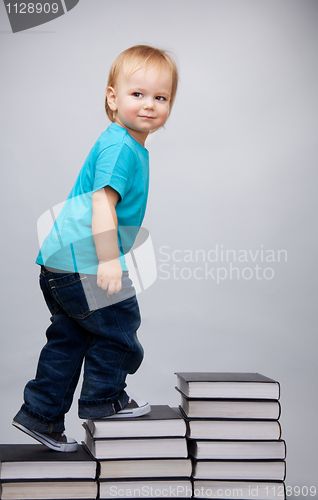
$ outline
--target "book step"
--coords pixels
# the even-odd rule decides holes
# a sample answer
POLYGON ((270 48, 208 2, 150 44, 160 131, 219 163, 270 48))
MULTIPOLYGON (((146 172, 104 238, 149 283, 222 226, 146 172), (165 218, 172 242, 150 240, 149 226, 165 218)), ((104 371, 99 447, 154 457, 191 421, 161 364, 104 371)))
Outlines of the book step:
POLYGON ((176 372, 177 380, 177 388, 186 398, 212 399, 210 398, 241 399, 279 400, 280 395, 280 385, 277 381, 258 373, 216 372, 176 372))

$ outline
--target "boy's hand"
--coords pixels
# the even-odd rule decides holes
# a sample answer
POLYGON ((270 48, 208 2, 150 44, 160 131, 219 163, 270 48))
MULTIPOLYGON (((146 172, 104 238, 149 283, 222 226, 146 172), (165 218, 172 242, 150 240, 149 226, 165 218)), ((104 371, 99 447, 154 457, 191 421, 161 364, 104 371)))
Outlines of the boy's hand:
POLYGON ((97 285, 103 289, 108 291, 108 294, 118 293, 122 287, 121 279, 122 275, 122 270, 121 265, 119 259, 115 259, 111 261, 100 262, 98 267, 97 276, 97 285))

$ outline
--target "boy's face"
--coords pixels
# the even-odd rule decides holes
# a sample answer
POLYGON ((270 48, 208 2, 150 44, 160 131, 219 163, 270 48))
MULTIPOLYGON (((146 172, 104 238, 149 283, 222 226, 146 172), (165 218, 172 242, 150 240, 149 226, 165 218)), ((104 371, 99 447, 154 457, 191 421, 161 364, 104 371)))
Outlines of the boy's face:
POLYGON ((115 86, 107 88, 107 98, 110 109, 115 112, 115 123, 127 129, 130 134, 141 144, 143 145, 150 131, 157 129, 164 125, 168 117, 169 113, 171 94, 171 74, 169 70, 159 71, 154 67, 150 67, 145 70, 141 69, 128 76, 120 75, 115 86))

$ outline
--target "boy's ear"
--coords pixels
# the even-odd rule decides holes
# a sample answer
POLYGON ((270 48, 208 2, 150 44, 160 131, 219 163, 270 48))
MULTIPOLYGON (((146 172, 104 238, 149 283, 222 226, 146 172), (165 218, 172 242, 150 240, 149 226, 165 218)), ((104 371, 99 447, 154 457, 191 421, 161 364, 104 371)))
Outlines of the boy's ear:
POLYGON ((109 86, 107 89, 106 93, 108 105, 109 107, 112 111, 116 111, 117 109, 117 99, 115 90, 113 87, 109 86))

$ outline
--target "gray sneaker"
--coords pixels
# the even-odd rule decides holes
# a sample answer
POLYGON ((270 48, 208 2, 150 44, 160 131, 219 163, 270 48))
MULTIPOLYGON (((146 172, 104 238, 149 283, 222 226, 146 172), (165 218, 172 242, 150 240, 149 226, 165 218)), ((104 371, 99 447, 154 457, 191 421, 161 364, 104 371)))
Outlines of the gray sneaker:
POLYGON ((151 411, 151 407, 148 402, 147 402, 135 397, 130 397, 128 402, 126 406, 121 410, 114 414, 110 416, 104 417, 104 419, 113 418, 121 418, 138 417, 146 414, 151 411))
POLYGON ((58 432, 48 434, 44 433, 40 433, 36 431, 31 430, 27 428, 21 424, 13 420, 12 425, 38 441, 49 448, 56 451, 63 452, 73 452, 77 450, 78 445, 77 441, 71 438, 67 438, 63 433, 56 433, 58 432))

